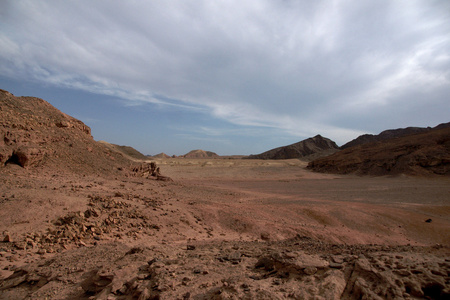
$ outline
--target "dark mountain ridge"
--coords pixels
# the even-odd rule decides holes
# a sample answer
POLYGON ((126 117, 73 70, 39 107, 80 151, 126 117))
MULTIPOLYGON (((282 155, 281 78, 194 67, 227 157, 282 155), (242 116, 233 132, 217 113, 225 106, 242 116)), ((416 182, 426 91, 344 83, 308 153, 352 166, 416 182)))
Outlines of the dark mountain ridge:
MULTIPOLYGON (((374 176, 403 174, 412 175, 450 175, 450 128, 443 123, 433 129, 425 130, 425 132, 409 134, 404 136, 387 138, 379 141, 369 142, 346 148, 332 155, 320 158, 309 163, 308 168, 314 171, 329 173, 346 174, 352 173, 362 175, 376 175, 374 176)), ((394 134, 400 131, 386 131, 388 134, 394 132, 394 134)))
POLYGON ((383 131, 377 135, 367 134, 362 135, 351 141, 345 144, 340 147, 342 149, 346 149, 351 147, 368 143, 386 140, 393 138, 405 136, 413 134, 417 134, 427 132, 434 129, 439 129, 446 128, 450 127, 450 122, 448 123, 444 123, 440 124, 433 128, 429 127, 424 128, 422 127, 411 127, 395 129, 390 129, 383 131))

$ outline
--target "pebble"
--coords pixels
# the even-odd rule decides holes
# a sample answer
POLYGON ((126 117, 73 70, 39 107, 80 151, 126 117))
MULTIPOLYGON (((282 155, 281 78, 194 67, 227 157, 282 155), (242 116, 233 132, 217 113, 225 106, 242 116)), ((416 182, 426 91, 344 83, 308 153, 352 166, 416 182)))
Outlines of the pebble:
POLYGON ((241 256, 243 255, 238 251, 234 251, 236 252, 232 252, 228 257, 228 260, 233 264, 237 264, 242 261, 241 256))
POLYGON ((402 270, 396 270, 393 272, 401 276, 410 276, 411 274, 410 272, 404 269, 400 269, 402 270))
POLYGON ((448 276, 446 275, 448 274, 440 270, 432 269, 431 272, 432 274, 444 277, 448 276))
POLYGON ((343 264, 339 263, 333 263, 333 262, 329 264, 329 267, 332 268, 337 269, 341 269, 343 268, 343 264))
POLYGON ((10 234, 8 233, 6 234, 5 235, 3 241, 4 242, 13 242, 13 240, 10 234))
POLYGON ((337 264, 342 264, 344 262, 344 258, 341 256, 333 256, 332 259, 333 262, 337 264))
POLYGON ((308 275, 313 275, 319 270, 315 267, 308 267, 304 269, 303 272, 308 275))
POLYGON ((289 259, 292 259, 297 257, 299 255, 293 252, 288 252, 284 254, 285 257, 289 259))

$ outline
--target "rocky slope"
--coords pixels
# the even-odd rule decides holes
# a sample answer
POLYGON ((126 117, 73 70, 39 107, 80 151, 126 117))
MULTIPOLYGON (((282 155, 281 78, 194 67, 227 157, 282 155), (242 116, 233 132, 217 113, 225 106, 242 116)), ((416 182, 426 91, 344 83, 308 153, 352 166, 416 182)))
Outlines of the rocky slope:
POLYGON ((395 138, 387 139, 377 142, 373 142, 347 148, 330 156, 317 159, 309 163, 308 168, 315 171, 343 174, 354 173, 368 175, 406 174, 413 175, 427 175, 431 174, 440 175, 450 175, 450 128, 428 130, 423 133, 416 134, 395 138))
POLYGON ((80 121, 60 111, 44 100, 33 97, 17 97, 4 90, 0 90, 0 170, 10 164, 15 164, 25 168, 49 170, 64 172, 68 171, 83 174, 120 174, 129 170, 132 162, 121 153, 93 140, 90 128, 80 121))
POLYGON ((367 143, 376 142, 386 140, 393 138, 405 136, 413 134, 424 133, 434 129, 441 129, 450 127, 450 122, 448 123, 443 123, 433 128, 429 127, 425 128, 421 127, 409 127, 405 128, 393 129, 386 130, 377 135, 367 134, 362 135, 351 141, 341 146, 340 148, 343 149, 367 143))
POLYGON ((304 158, 310 156, 316 156, 329 155, 334 152, 338 151, 339 148, 336 143, 327 138, 317 135, 317 136, 286 146, 276 148, 257 155, 251 155, 247 158, 252 159, 281 159, 304 158))
POLYGON ((104 141, 100 141, 98 142, 102 144, 111 150, 122 154, 132 160, 148 160, 148 157, 143 154, 132 147, 128 146, 124 146, 113 144, 104 141))

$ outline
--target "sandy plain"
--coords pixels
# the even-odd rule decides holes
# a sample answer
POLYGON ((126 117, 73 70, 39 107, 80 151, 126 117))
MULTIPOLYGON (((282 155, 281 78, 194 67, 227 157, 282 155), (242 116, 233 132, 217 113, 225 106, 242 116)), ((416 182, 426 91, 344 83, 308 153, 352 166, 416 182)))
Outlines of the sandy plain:
POLYGON ((324 174, 311 172, 305 169, 307 163, 297 159, 286 160, 206 159, 191 160, 173 159, 166 159, 157 162, 168 176, 178 182, 217 193, 228 192, 234 196, 230 201, 214 195, 202 200, 209 205, 223 207, 236 217, 247 221, 254 230, 247 230, 242 234, 252 239, 264 230, 275 239, 288 238, 298 233, 305 234, 329 242, 352 243, 402 244, 427 245, 439 244, 450 246, 450 179, 441 177, 424 178, 401 176, 390 176, 378 177, 324 174))
POLYGON ((450 246, 450 179, 443 177, 424 178, 402 176, 364 177, 315 173, 305 169, 307 163, 297 159, 287 160, 203 159, 156 159, 163 175, 171 177, 173 181, 165 182, 133 177, 104 177, 33 171, 9 164, 0 173, 1 218, 0 229, 4 240, 0 246, 0 299, 310 299, 381 299, 385 298, 426 299, 443 299, 449 296, 450 246))

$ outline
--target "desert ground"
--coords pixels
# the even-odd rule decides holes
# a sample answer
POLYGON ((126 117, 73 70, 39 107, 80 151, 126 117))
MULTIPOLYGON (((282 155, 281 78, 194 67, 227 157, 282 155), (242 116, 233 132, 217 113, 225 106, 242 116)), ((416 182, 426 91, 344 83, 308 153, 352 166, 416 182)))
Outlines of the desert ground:
POLYGON ((450 178, 439 176, 433 177, 332 175, 311 172, 305 168, 307 163, 300 160, 198 159, 165 159, 154 159, 164 176, 170 177, 172 181, 162 181, 141 177, 84 175, 67 172, 23 168, 15 164, 8 164, 0 171, 0 234, 0 299, 449 299, 450 292, 450 178))

